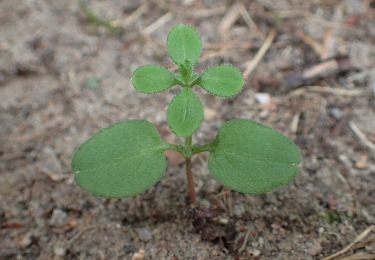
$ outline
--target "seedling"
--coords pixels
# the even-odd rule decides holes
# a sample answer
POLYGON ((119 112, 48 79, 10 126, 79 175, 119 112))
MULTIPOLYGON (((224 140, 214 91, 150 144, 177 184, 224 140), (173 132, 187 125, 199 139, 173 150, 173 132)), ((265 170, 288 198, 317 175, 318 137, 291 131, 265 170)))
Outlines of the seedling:
POLYGON ((199 33, 192 26, 178 25, 170 31, 167 41, 168 54, 178 67, 178 73, 174 74, 167 69, 158 65, 145 65, 138 68, 132 76, 132 83, 139 92, 153 94, 167 90, 176 85, 181 87, 180 92, 173 98, 167 110, 167 121, 170 129, 178 136, 184 138, 184 143, 172 144, 162 140, 156 128, 150 123, 144 120, 132 120, 122 121, 100 131, 79 147, 73 156, 72 167, 76 183, 82 188, 96 195, 106 197, 130 197, 142 192, 159 181, 168 166, 164 152, 168 150, 176 151, 184 155, 190 202, 196 203, 196 196, 191 168, 191 157, 202 152, 209 152, 208 167, 213 176, 226 187, 243 193, 254 194, 266 193, 287 184, 296 176, 301 156, 298 148, 293 142, 271 128, 247 119, 235 119, 225 122, 212 142, 202 145, 192 143, 192 136, 199 128, 204 118, 204 109, 200 99, 192 89, 199 86, 212 95, 223 97, 232 97, 240 92, 244 85, 244 80, 239 70, 230 65, 221 65, 208 68, 200 75, 193 70, 203 50, 199 33))

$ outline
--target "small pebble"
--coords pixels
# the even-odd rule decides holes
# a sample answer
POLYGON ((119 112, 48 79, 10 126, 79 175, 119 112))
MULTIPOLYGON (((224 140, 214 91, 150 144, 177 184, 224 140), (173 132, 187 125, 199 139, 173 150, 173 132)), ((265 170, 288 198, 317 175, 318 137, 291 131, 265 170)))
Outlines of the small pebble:
POLYGON ((315 256, 319 254, 322 250, 322 246, 318 243, 317 242, 313 242, 313 243, 310 249, 309 250, 310 255, 315 256))
POLYGON ((200 204, 202 208, 208 208, 206 209, 210 208, 211 204, 208 200, 202 198, 200 201, 200 204))
POLYGON ((267 93, 256 93, 255 96, 256 100, 261 104, 263 105, 268 104, 271 102, 271 98, 269 94, 267 93))
POLYGON ((58 208, 53 210, 52 215, 49 222, 51 224, 49 225, 58 226, 62 226, 66 224, 67 220, 67 213, 64 211, 58 208))
POLYGON ((362 155, 355 163, 355 167, 358 169, 364 169, 368 168, 368 156, 366 155, 362 155))
POLYGON ((59 181, 67 177, 62 173, 62 167, 59 161, 55 152, 52 148, 48 147, 46 147, 42 152, 41 157, 38 163, 38 166, 42 172, 49 176, 53 181, 59 181))
POLYGON ((338 120, 342 118, 343 117, 343 113, 342 110, 336 107, 333 107, 333 108, 329 110, 329 114, 334 118, 338 120))
POLYGON ((205 108, 204 112, 204 116, 205 120, 210 121, 211 121, 216 118, 218 113, 217 112, 216 110, 209 108, 205 108))
POLYGON ((218 221, 220 224, 224 224, 225 225, 229 223, 229 219, 228 218, 220 217, 219 216, 218 221))
POLYGON ((32 238, 31 233, 27 233, 20 241, 19 244, 21 248, 27 248, 32 242, 32 238))
POLYGON ((245 212, 246 211, 243 205, 241 204, 237 204, 236 206, 235 204, 234 211, 234 215, 238 217, 241 217, 245 212))
POLYGON ((140 250, 133 255, 132 260, 143 260, 145 255, 145 250, 142 249, 140 250))
POLYGON ((137 232, 140 239, 141 240, 144 242, 146 242, 152 239, 152 234, 148 228, 141 228, 143 229, 138 229, 137 232))
POLYGON ((65 256, 66 252, 66 249, 60 246, 56 246, 55 248, 54 246, 54 254, 57 256, 61 257, 65 256))
POLYGON ((250 249, 250 254, 256 257, 260 255, 261 253, 261 251, 257 249, 252 249, 251 251, 250 249))

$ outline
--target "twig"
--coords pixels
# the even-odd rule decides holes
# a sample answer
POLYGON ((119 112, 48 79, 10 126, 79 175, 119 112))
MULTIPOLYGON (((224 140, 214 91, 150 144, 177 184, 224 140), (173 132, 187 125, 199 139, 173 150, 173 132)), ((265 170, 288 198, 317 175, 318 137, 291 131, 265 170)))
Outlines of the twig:
POLYGON ((231 55, 232 51, 234 51, 250 49, 252 45, 249 41, 249 43, 238 44, 233 42, 229 42, 225 44, 209 44, 205 45, 205 50, 208 50, 212 49, 212 51, 207 53, 201 57, 201 62, 217 57, 223 57, 231 55))
POLYGON ((340 70, 340 66, 339 61, 335 59, 330 59, 332 60, 325 61, 305 70, 302 75, 303 79, 307 80, 322 77, 327 77, 331 75, 337 74, 340 70))
POLYGON ((138 8, 122 21, 120 20, 113 21, 113 24, 120 25, 124 28, 130 25, 140 18, 139 17, 143 15, 144 13, 148 11, 148 7, 147 3, 141 4, 138 8))
POLYGON ((143 34, 148 35, 149 35, 155 31, 166 23, 170 21, 173 17, 173 15, 169 12, 168 12, 165 14, 153 23, 147 27, 142 31, 143 34))
POLYGON ((291 94, 292 96, 297 95, 299 95, 305 92, 317 92, 322 93, 333 94, 341 96, 362 96, 366 95, 366 91, 362 90, 351 90, 334 88, 330 87, 318 86, 308 86, 292 91, 291 94))
POLYGON ((251 233, 250 229, 249 231, 248 229, 245 235, 244 239, 241 246, 238 250, 239 254, 240 253, 245 250, 245 249, 247 245, 248 239, 251 233))
POLYGON ((283 10, 276 12, 276 14, 280 19, 290 18, 305 17, 307 22, 315 21, 316 22, 323 26, 331 28, 332 27, 336 27, 354 32, 354 31, 358 31, 358 28, 352 28, 346 25, 345 23, 341 22, 337 22, 329 20, 324 19, 315 15, 312 13, 302 10, 283 10))
POLYGON ((74 242, 80 238, 86 231, 89 231, 97 227, 97 225, 89 225, 91 226, 87 226, 82 229, 78 231, 78 233, 68 240, 65 245, 66 245, 67 248, 70 248, 74 242))
POLYGON ((225 15, 220 23, 218 28, 220 36, 225 39, 227 35, 228 37, 228 33, 233 24, 235 23, 240 15, 240 5, 239 3, 235 3, 230 7, 228 11, 225 15))
POLYGON ((356 254, 346 257, 339 259, 342 260, 374 260, 375 258, 375 254, 363 253, 359 253, 357 254, 356 254))
POLYGON ((334 171, 340 181, 345 184, 348 184, 347 180, 345 178, 340 171, 341 170, 337 170, 335 171, 334 171))
POLYGON ((249 77, 254 70, 258 65, 270 47, 272 43, 276 37, 277 33, 277 31, 276 29, 272 29, 269 33, 266 39, 259 50, 258 51, 253 59, 249 62, 245 71, 243 74, 243 75, 245 79, 249 77))
POLYGON ((349 124, 349 126, 354 133, 360 140, 362 143, 372 150, 375 151, 375 144, 371 142, 359 128, 353 121, 350 121, 349 124))
POLYGON ((347 72, 354 68, 353 67, 348 57, 336 57, 331 59, 321 62, 315 65, 304 70, 302 73, 300 72, 289 74, 284 77, 284 87, 288 90, 296 88, 304 85, 308 85, 313 84, 321 79, 334 76, 340 73, 347 72))
POLYGON ((258 28, 248 12, 244 5, 241 3, 239 7, 239 10, 242 17, 245 22, 248 26, 250 30, 250 31, 254 31, 262 40, 264 39, 264 35, 262 33, 258 28))
POLYGON ((194 12, 188 12, 183 15, 185 15, 189 17, 193 17, 198 19, 203 18, 207 18, 209 17, 223 14, 228 9, 225 7, 215 7, 217 8, 201 9, 194 10, 194 12))
POLYGON ((302 39, 303 42, 308 45, 319 55, 320 59, 324 59, 323 58, 326 52, 326 48, 320 43, 314 39, 310 36, 301 31, 299 31, 298 33, 297 31, 297 36, 302 39))
POLYGON ((372 232, 375 228, 375 226, 373 225, 371 226, 370 226, 359 235, 353 242, 343 249, 337 252, 336 253, 325 258, 322 260, 330 260, 335 258, 339 256, 344 254, 349 251, 352 250, 355 245, 360 242, 368 236, 368 234, 372 232))
POLYGON ((322 54, 321 59, 323 60, 327 59, 331 56, 332 52, 332 49, 335 43, 335 40, 333 36, 333 31, 331 27, 328 27, 327 31, 325 33, 323 43, 324 48, 324 52, 322 54))
POLYGON ((301 113, 298 113, 294 115, 292 120, 290 128, 291 128, 291 132, 294 134, 296 134, 298 129, 299 122, 301 115, 301 113))
POLYGON ((370 70, 365 70, 355 74, 351 75, 347 77, 347 81, 351 82, 351 83, 355 81, 362 81, 366 79, 368 77, 372 75, 375 75, 375 69, 368 69, 370 70))

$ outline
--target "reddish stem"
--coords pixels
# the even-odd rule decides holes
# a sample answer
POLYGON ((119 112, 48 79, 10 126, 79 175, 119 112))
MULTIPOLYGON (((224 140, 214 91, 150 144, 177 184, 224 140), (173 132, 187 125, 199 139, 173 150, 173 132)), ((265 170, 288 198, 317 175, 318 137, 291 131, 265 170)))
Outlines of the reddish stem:
POLYGON ((191 158, 189 157, 185 159, 186 172, 188 188, 188 192, 191 204, 195 204, 196 202, 196 194, 193 179, 191 168, 191 158))

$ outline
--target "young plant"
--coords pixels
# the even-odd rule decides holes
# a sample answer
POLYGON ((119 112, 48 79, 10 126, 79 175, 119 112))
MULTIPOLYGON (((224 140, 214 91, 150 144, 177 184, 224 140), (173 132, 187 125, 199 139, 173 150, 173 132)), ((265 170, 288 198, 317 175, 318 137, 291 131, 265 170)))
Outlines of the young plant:
POLYGON ((196 196, 191 169, 191 157, 198 153, 209 152, 208 165, 209 170, 215 178, 227 187, 243 193, 258 194, 271 191, 290 182, 296 176, 301 156, 299 150, 293 142, 271 128, 247 119, 235 119, 225 122, 212 142, 202 145, 192 143, 192 136, 199 128, 204 118, 203 104, 193 91, 193 87, 201 87, 210 94, 222 97, 232 97, 240 92, 244 84, 244 80, 239 70, 230 65, 220 65, 209 68, 200 75, 193 70, 202 52, 202 45, 199 33, 192 26, 178 25, 170 31, 167 41, 168 53, 179 70, 175 75, 165 68, 158 65, 145 65, 138 68, 132 76, 132 83, 139 92, 153 94, 167 90, 176 85, 182 86, 180 92, 173 98, 167 110, 167 121, 170 129, 178 136, 185 138, 182 144, 171 144, 162 140, 156 128, 150 123, 144 120, 132 120, 122 121, 100 131, 79 147, 72 161, 72 167, 76 183, 82 188, 96 195, 106 197, 128 197, 142 192, 159 181, 167 167, 167 163, 164 153, 167 149, 176 151, 184 155, 190 202, 195 204, 196 196))

